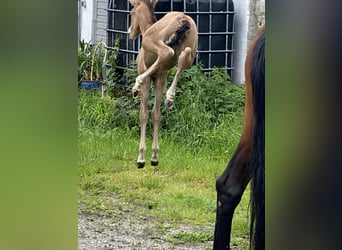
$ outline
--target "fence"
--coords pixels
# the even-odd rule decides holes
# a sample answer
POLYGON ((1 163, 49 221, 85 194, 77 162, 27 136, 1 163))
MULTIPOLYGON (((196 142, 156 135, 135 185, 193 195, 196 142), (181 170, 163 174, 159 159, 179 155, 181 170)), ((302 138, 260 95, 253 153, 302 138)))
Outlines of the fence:
MULTIPOLYGON (((234 5, 232 0, 159 0, 154 11, 158 20, 169 11, 181 11, 191 16, 197 25, 199 33, 198 56, 195 63, 202 62, 206 71, 212 70, 213 67, 225 67, 230 75, 234 69, 233 64, 233 53, 234 17, 234 5)), ((131 60, 135 59, 141 44, 141 37, 134 41, 130 40, 127 32, 130 22, 130 6, 128 1, 118 0, 110 0, 108 7, 108 26, 107 30, 108 38, 108 45, 113 46, 116 39, 120 39, 120 52, 118 60, 118 68, 125 68, 131 60)))

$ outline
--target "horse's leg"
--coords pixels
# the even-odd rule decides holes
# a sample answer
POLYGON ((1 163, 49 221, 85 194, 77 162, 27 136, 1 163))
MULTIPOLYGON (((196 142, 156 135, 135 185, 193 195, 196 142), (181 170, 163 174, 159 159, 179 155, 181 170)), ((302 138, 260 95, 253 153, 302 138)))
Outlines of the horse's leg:
POLYGON ((145 60, 146 62, 146 58, 149 54, 153 54, 158 55, 158 56, 155 62, 141 74, 140 73, 136 79, 134 87, 133 85, 132 94, 133 98, 137 98, 139 96, 140 92, 140 88, 145 79, 153 74, 158 70, 159 70, 161 65, 172 58, 174 55, 174 50, 163 43, 162 42, 156 43, 146 38, 147 42, 143 40, 143 45, 145 60))
POLYGON ((165 103, 168 108, 172 108, 174 103, 174 98, 177 84, 181 73, 186 69, 191 67, 193 61, 192 52, 190 47, 186 47, 180 54, 178 60, 177 70, 173 80, 169 89, 167 90, 165 103))
POLYGON ((245 144, 240 142, 240 143, 228 165, 224 172, 216 181, 217 197, 216 221, 215 228, 214 249, 230 249, 230 237, 233 214, 236 207, 240 201, 243 193, 251 177, 252 171, 252 151, 251 144, 245 144))
POLYGON ((137 163, 138 168, 143 168, 145 164, 145 160, 146 142, 146 129, 148 118, 148 108, 149 90, 150 82, 148 78, 141 87, 141 93, 140 114, 140 129, 141 131, 139 149, 139 154, 138 158, 137 163))
POLYGON ((157 166, 158 164, 158 155, 159 145, 158 141, 159 133, 159 128, 161 117, 161 113, 160 108, 162 100, 162 98, 165 86, 168 73, 168 71, 164 71, 164 72, 158 74, 158 78, 156 78, 154 82, 155 84, 156 93, 154 105, 152 112, 153 134, 152 154, 151 163, 152 166, 157 166))
MULTIPOLYGON (((145 49, 141 48, 137 56, 136 60, 138 71, 138 76, 141 74, 145 71, 146 71, 146 68, 144 60, 144 54, 145 56, 144 50, 145 49)), ((132 89, 132 94, 134 99, 136 99, 140 94, 141 88, 141 84, 142 86, 143 81, 139 80, 138 82, 136 77, 136 81, 135 84, 132 89)))

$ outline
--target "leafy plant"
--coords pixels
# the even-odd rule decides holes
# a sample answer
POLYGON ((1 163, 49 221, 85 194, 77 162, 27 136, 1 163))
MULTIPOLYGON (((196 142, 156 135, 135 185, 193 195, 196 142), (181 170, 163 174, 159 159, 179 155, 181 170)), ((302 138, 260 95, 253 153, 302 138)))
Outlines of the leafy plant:
POLYGON ((108 50, 108 58, 104 67, 105 70, 103 79, 102 84, 106 87, 107 91, 113 91, 115 87, 115 85, 119 84, 119 76, 117 72, 117 65, 116 61, 118 57, 119 51, 119 41, 120 43, 119 39, 115 40, 114 47, 108 50))
POLYGON ((78 81, 80 81, 84 79, 90 79, 91 65, 91 58, 94 45, 93 47, 93 45, 82 40, 82 41, 79 42, 78 51, 78 81))
POLYGON ((119 51, 119 40, 116 40, 113 48, 107 48, 106 44, 102 42, 95 45, 88 43, 80 41, 78 49, 78 81, 85 80, 87 81, 92 80, 99 81, 109 87, 116 81, 116 61, 119 51))

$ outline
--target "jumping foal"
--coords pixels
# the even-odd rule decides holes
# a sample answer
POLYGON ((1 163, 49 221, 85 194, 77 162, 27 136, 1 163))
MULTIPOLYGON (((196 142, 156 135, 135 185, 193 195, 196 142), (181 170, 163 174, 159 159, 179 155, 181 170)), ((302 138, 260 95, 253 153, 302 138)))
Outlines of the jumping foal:
POLYGON ((245 107, 243 123, 243 129, 241 138, 236 150, 223 174, 216 180, 217 198, 217 209, 215 229, 214 249, 230 249, 230 238, 232 221, 235 208, 239 203, 243 193, 250 179, 252 179, 251 209, 250 244, 253 249, 258 250, 265 250, 265 237, 264 233, 265 227, 265 190, 264 167, 265 162, 264 155, 264 150, 265 140, 264 133, 265 103, 264 99, 265 95, 265 57, 264 53, 265 37, 265 29, 263 26, 256 35, 250 46, 245 63, 246 93, 245 107))
POLYGON ((137 164, 139 168, 143 168, 145 164, 146 138, 145 138, 148 115, 148 104, 150 83, 151 79, 155 86, 156 92, 154 106, 152 111, 153 137, 151 165, 155 166, 158 165, 158 152, 159 148, 158 141, 158 134, 161 117, 160 107, 168 73, 173 66, 177 65, 177 71, 169 89, 167 90, 165 103, 168 108, 172 107, 174 103, 175 91, 181 72, 188 68, 190 68, 196 55, 198 36, 197 28, 192 18, 180 12, 170 12, 158 21, 157 21, 153 10, 158 0, 129 0, 133 7, 131 11, 131 24, 128 31, 130 38, 134 40, 142 33, 142 46, 137 57, 138 74, 132 92, 133 99, 141 95, 140 114, 140 123, 141 131, 139 153, 137 164))

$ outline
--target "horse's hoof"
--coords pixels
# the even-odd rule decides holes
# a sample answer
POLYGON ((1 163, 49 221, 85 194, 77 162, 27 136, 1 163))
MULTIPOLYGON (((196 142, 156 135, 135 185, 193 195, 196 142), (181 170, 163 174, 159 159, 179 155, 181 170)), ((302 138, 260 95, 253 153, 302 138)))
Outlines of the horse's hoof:
POLYGON ((165 105, 166 103, 166 107, 169 109, 172 109, 174 105, 174 102, 171 100, 166 100, 165 105))
POLYGON ((154 166, 158 166, 158 161, 152 161, 151 159, 151 165, 154 166))
POLYGON ((138 98, 140 94, 140 90, 136 89, 133 89, 132 91, 132 95, 133 99, 137 99, 138 98))
POLYGON ((140 168, 144 168, 145 164, 145 162, 137 162, 137 166, 140 170, 140 168))

